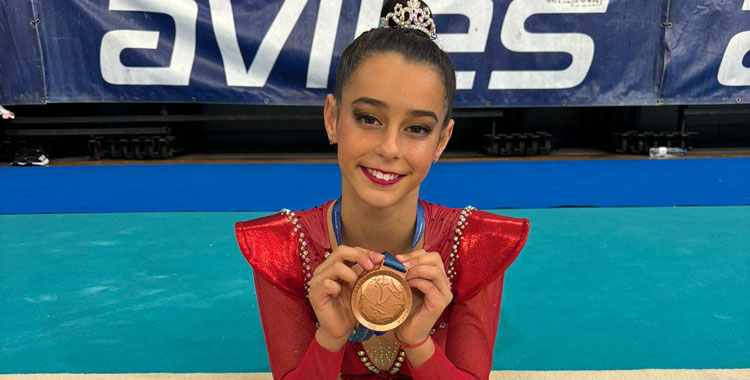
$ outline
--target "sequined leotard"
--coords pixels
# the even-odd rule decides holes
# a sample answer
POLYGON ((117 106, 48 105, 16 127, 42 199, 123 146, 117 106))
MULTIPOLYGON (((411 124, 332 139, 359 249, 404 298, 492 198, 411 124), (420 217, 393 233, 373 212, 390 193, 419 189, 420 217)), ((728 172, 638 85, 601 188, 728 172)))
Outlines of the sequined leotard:
POLYGON ((262 218, 236 223, 235 230, 241 252, 253 268, 258 303, 268 351, 269 362, 274 379, 379 379, 383 378, 420 379, 488 379, 491 368, 493 351, 499 318, 504 272, 519 254, 527 239, 529 228, 528 220, 497 215, 470 208, 460 209, 448 208, 420 200, 425 208, 426 222, 424 249, 440 253, 455 297, 432 328, 431 337, 435 343, 435 354, 417 369, 412 368, 405 354, 389 336, 374 337, 364 343, 347 343, 340 352, 330 352, 318 344, 314 337, 317 326, 316 317, 307 299, 310 279, 315 269, 331 252, 325 215, 333 200, 313 209, 295 212, 284 210, 262 218))

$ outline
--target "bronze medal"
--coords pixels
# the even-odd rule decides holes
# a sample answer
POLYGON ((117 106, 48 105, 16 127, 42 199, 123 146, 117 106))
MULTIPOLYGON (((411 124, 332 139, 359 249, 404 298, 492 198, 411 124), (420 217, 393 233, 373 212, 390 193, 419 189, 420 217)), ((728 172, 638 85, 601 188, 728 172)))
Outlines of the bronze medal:
POLYGON ((395 328, 406 320, 411 310, 412 300, 411 290, 405 278, 406 274, 381 264, 380 268, 367 272, 358 279, 352 291, 351 302, 353 314, 362 326, 374 331, 387 331, 395 328))

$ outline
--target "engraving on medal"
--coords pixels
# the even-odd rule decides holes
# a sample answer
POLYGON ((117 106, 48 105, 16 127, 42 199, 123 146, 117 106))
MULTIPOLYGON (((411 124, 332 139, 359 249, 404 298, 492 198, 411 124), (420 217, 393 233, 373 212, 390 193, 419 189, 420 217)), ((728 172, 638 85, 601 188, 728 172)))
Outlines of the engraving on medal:
POLYGON ((411 290, 402 273, 385 267, 366 273, 357 282, 353 290, 351 303, 353 312, 358 321, 364 326, 375 331, 387 331, 399 326, 408 317, 411 307, 411 290))
POLYGON ((359 309, 364 318, 376 324, 386 324, 392 322, 395 316, 400 316, 405 308, 405 293, 402 285, 394 277, 381 275, 373 278, 366 282, 360 292, 358 303, 359 309))

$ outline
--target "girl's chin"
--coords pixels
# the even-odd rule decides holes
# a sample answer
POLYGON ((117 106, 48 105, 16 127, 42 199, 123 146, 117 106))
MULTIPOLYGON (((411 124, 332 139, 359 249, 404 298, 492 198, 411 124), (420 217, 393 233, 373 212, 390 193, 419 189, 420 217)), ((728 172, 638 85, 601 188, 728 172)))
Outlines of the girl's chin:
POLYGON ((397 204, 403 195, 401 192, 386 191, 374 189, 360 188, 355 190, 357 196, 362 202, 373 208, 381 209, 389 207, 397 204))
POLYGON ((368 188, 364 188, 357 192, 361 200, 365 203, 374 208, 383 209, 399 204, 404 198, 408 197, 411 192, 403 193, 405 192, 394 189, 384 190, 368 188))
POLYGON ((399 199, 393 195, 379 194, 372 194, 367 192, 364 194, 362 194, 362 200, 366 203, 372 207, 377 208, 386 208, 395 204, 398 203, 399 199))

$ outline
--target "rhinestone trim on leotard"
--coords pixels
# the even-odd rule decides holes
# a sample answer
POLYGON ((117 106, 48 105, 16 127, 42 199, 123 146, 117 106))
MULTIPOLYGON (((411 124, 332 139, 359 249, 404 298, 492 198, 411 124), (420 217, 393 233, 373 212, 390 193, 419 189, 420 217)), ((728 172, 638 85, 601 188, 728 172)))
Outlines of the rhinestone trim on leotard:
POLYGON ((311 260, 309 255, 308 246, 301 224, 295 213, 288 209, 283 209, 278 211, 286 216, 288 221, 293 225, 292 236, 296 236, 299 246, 298 254, 300 258, 301 267, 303 276, 305 298, 309 298, 310 280, 312 276, 311 267, 311 260))
POLYGON ((456 274, 456 271, 454 267, 455 260, 459 258, 458 250, 461 243, 464 239, 462 230, 468 225, 467 219, 476 208, 471 206, 466 206, 461 212, 454 231, 452 250, 450 254, 450 260, 447 273, 448 278, 451 289, 453 288, 453 280, 456 274))
MULTIPOLYGON (((291 223, 293 227, 291 234, 296 237, 299 244, 299 248, 298 253, 300 260, 304 282, 304 288, 305 298, 309 298, 310 284, 310 280, 312 276, 308 244, 299 219, 290 209, 283 209, 278 212, 286 215, 287 221, 291 223)), ((456 259, 459 258, 458 250, 463 239, 463 234, 462 230, 468 225, 467 219, 476 208, 467 205, 460 213, 452 239, 452 244, 447 274, 451 288, 453 288, 453 280, 457 272, 454 267, 456 259)), ((356 351, 364 366, 373 373, 378 374, 384 371, 374 365, 369 353, 365 349, 361 342, 357 343, 360 350, 356 351)), ((395 374, 399 371, 403 364, 405 359, 405 353, 400 347, 392 365, 387 371, 391 375, 395 374)), ((332 252, 325 251, 324 258, 328 258, 332 252)), ((441 329, 445 327, 447 323, 443 322, 438 325, 441 329)), ((436 329, 432 328, 429 334, 434 334, 436 329)), ((321 326, 316 321, 316 327, 321 326)))

